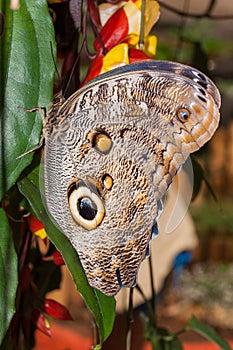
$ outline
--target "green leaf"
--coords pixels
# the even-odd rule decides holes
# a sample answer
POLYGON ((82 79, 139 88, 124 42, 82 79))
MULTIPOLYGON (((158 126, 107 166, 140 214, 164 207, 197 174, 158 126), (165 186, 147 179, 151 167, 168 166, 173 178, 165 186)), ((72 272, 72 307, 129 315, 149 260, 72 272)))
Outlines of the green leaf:
POLYGON ((103 341, 107 339, 107 337, 111 334, 113 327, 115 319, 115 306, 116 302, 114 297, 109 297, 103 294, 103 293, 96 289, 94 289, 95 291, 96 297, 98 298, 98 302, 101 308, 102 317, 104 321, 104 328, 103 341))
POLYGON ((73 278, 78 290, 84 299, 87 305, 94 315, 99 329, 100 347, 104 341, 110 334, 113 326, 115 315, 115 299, 112 297, 108 297, 90 286, 87 279, 81 264, 77 253, 74 249, 69 241, 61 231, 55 225, 48 215, 42 203, 39 187, 39 173, 38 168, 29 174, 29 176, 18 182, 19 191, 26 197, 38 219, 43 222, 44 226, 49 238, 61 253, 68 268, 73 278))
POLYGON ((153 345, 153 350, 164 350, 162 349, 169 350, 182 350, 182 345, 180 341, 176 335, 169 332, 167 329, 163 328, 156 328, 154 329, 155 335, 153 340, 153 337, 151 341, 153 345))
POLYGON ((154 350, 182 350, 182 345, 176 334, 170 333, 167 329, 163 328, 157 327, 154 321, 154 315, 153 318, 149 317, 143 312, 140 313, 140 318, 143 324, 144 328, 144 338, 151 342, 152 348, 154 350))
POLYGON ((221 348, 219 349, 226 350, 231 350, 231 348, 228 343, 224 340, 216 333, 214 329, 207 325, 200 322, 193 316, 188 322, 186 329, 188 330, 192 330, 200 334, 204 337, 213 342, 221 348))
POLYGON ((52 97, 54 71, 55 71, 51 50, 51 42, 54 46, 54 31, 46 0, 20 0, 20 9, 12 11, 10 8, 10 0, 0 2, 1 7, 0 10, 4 15, 4 29, 2 37, 0 39, 0 111, 1 125, 0 156, 1 161, 0 176, 1 181, 0 188, 0 199, 4 194, 17 180, 20 174, 30 163, 32 159, 32 154, 25 156, 18 160, 15 158, 39 143, 42 125, 41 116, 37 113, 29 113, 21 108, 29 109, 35 107, 48 107, 52 97))
POLYGON ((101 346, 99 344, 95 346, 94 349, 95 350, 101 350, 101 346))
POLYGON ((196 157, 191 156, 192 163, 194 176, 193 192, 192 199, 193 200, 195 199, 200 191, 202 183, 204 177, 204 173, 203 169, 199 163, 195 158, 196 157))
POLYGON ((13 315, 15 311, 15 298, 18 280, 17 265, 17 256, 14 248, 14 244, 11 230, 8 221, 7 217, 3 209, 0 208, 0 266, 0 345, 6 333, 13 315))
POLYGON ((193 193, 192 200, 194 200, 200 191, 201 187, 202 181, 204 181, 210 193, 215 201, 218 202, 218 199, 212 187, 206 177, 203 169, 199 162, 197 161, 195 157, 191 156, 193 169, 194 175, 194 180, 193 193))

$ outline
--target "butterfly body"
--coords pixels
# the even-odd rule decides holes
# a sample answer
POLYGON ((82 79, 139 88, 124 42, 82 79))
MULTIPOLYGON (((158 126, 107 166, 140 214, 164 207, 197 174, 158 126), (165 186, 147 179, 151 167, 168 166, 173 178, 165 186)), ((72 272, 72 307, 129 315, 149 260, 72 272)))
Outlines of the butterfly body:
POLYGON ((218 125, 220 100, 218 90, 208 78, 196 70, 176 63, 161 61, 151 61, 127 66, 110 72, 99 77, 72 95, 58 110, 56 114, 49 112, 44 129, 45 143, 45 193, 48 210, 78 253, 90 284, 109 295, 116 294, 121 287, 129 287, 135 284, 138 269, 147 253, 152 234, 153 227, 159 215, 161 206, 160 202, 175 175, 190 153, 195 151, 210 139, 218 125))

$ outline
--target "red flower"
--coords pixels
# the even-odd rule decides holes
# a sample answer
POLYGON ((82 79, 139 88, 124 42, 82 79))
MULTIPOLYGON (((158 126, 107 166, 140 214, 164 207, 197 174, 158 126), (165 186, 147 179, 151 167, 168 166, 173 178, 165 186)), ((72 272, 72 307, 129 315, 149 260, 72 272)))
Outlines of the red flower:
POLYGON ((46 238, 47 236, 44 227, 43 223, 41 222, 31 214, 28 216, 27 217, 27 221, 30 229, 32 233, 33 233, 38 236, 42 239, 46 238))
POLYGON ((129 27, 128 26, 128 19, 126 14, 123 8, 121 8, 115 12, 108 20, 99 33, 101 41, 97 37, 94 42, 94 47, 96 51, 100 51, 103 47, 104 46, 108 50, 109 50, 114 46, 115 46, 119 43, 127 36, 129 27))
POLYGON ((129 51, 129 59, 130 63, 131 63, 147 60, 151 60, 151 58, 142 51, 138 49, 130 48, 129 51))
POLYGON ((50 324, 48 320, 45 317, 42 312, 37 309, 34 309, 31 314, 31 316, 32 320, 36 327, 38 329, 45 334, 49 336, 51 336, 50 324))
POLYGON ((53 260, 55 264, 59 266, 61 265, 65 265, 65 263, 60 252, 59 251, 55 251, 53 254, 53 260))
POLYGON ((73 320, 73 319, 70 314, 66 307, 54 300, 50 299, 46 299, 44 305, 44 311, 49 315, 57 319, 68 320, 73 320))

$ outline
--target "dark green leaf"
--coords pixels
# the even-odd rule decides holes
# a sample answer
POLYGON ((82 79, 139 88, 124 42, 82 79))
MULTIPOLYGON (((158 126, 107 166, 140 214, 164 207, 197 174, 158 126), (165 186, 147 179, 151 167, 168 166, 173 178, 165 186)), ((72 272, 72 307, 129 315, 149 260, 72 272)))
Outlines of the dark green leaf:
POLYGON ((78 290, 84 299, 87 305, 94 314, 99 329, 100 341, 101 345, 108 336, 111 332, 113 326, 115 314, 115 299, 112 297, 108 297, 90 286, 88 282, 77 253, 74 249, 69 241, 65 236, 53 223, 47 213, 42 203, 39 187, 39 173, 37 168, 25 178, 17 183, 22 194, 26 197, 38 219, 43 222, 44 225, 49 238, 61 253, 72 276, 78 290))
POLYGON ((23 169, 30 164, 32 158, 32 154, 26 156, 18 160, 15 158, 39 143, 40 138, 42 123, 39 113, 28 113, 21 108, 31 108, 41 106, 47 108, 51 100, 53 85, 53 78, 55 69, 52 57, 51 48, 51 43, 54 43, 53 25, 49 14, 46 0, 20 0, 20 9, 12 11, 10 8, 10 0, 6 0, 1 3, 1 10, 4 15, 4 28, 3 35, 0 39, 0 60, 1 64, 0 71, 0 108, 1 128, 0 155, 1 161, 0 176, 1 180, 0 189, 0 199, 4 194, 16 181, 23 169))
POLYGON ((200 322, 193 316, 188 322, 187 326, 187 330, 192 330, 200 334, 204 337, 213 342, 221 348, 219 349, 226 350, 231 350, 231 348, 228 343, 224 340, 216 333, 214 329, 207 325, 200 322))
POLYGON ((15 311, 15 297, 17 286, 18 279, 17 266, 17 256, 14 247, 13 239, 10 227, 4 210, 0 208, 0 268, 0 344, 8 328, 12 317, 15 311))
POLYGON ((101 292, 99 290, 95 289, 95 293, 97 298, 98 298, 98 302, 100 306, 102 314, 102 317, 104 321, 104 333, 105 335, 103 341, 110 335, 114 324, 115 318, 115 298, 113 297, 108 297, 101 292))
POLYGON ((180 341, 175 334, 170 333, 167 329, 162 328, 158 328, 154 331, 156 332, 156 336, 158 340, 157 343, 155 341, 155 349, 175 350, 182 350, 182 345, 180 341))
POLYGON ((199 162, 193 157, 191 157, 192 161, 193 170, 194 174, 194 180, 193 193, 192 200, 194 200, 198 194, 201 188, 202 181, 204 181, 210 193, 215 201, 218 202, 217 196, 216 195, 213 189, 208 181, 206 177, 203 169, 199 162))
POLYGON ((182 350, 182 345, 176 334, 174 334, 170 333, 167 329, 163 328, 157 327, 152 319, 145 314, 144 313, 140 313, 140 318, 144 326, 144 338, 151 342, 152 348, 154 350, 182 350))
POLYGON ((192 155, 191 160, 192 158, 192 162, 194 177, 193 191, 192 200, 194 200, 195 199, 200 191, 202 182, 203 181, 204 173, 202 168, 200 165, 192 155))
POLYGON ((12 327, 9 327, 2 342, 1 344, 0 342, 0 350, 13 349, 13 345, 12 338, 11 330, 10 328, 12 327))

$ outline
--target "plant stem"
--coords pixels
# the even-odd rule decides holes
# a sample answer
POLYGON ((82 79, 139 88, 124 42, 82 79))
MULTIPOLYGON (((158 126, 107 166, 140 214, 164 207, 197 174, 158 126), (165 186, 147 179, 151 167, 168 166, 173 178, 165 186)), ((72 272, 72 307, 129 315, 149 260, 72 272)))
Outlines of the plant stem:
POLYGON ((130 288, 129 301, 128 312, 127 316, 128 320, 127 328, 126 341, 126 350, 130 350, 131 346, 131 338, 132 332, 131 325, 133 321, 133 292, 134 288, 130 288))

